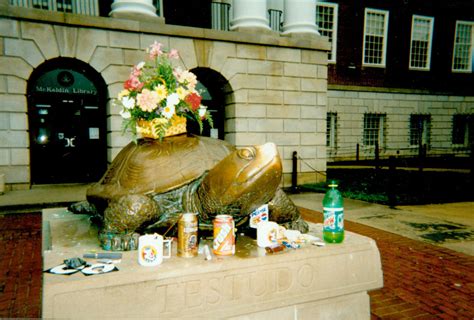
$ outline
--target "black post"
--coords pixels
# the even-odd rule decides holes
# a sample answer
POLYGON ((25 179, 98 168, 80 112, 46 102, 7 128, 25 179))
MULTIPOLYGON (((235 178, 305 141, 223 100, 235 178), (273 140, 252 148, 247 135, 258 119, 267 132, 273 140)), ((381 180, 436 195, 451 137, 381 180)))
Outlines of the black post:
POLYGON ((292 184, 291 189, 293 193, 296 193, 297 191, 297 152, 295 151, 293 151, 292 158, 292 184))
POLYGON ((422 172, 423 170, 424 164, 424 160, 426 151, 426 144, 424 144, 420 143, 419 146, 419 171, 422 172))
POLYGON ((396 205, 396 189, 397 183, 396 168, 396 164, 395 157, 390 155, 389 160, 389 165, 388 184, 387 188, 388 200, 390 208, 394 208, 396 205))
POLYGON ((379 169, 379 144, 377 140, 375 143, 375 168, 378 169, 379 169))
POLYGON ((359 159, 359 146, 360 148, 359 143, 357 143, 356 148, 356 160, 358 163, 359 159))
POLYGON ((474 142, 471 143, 470 154, 470 172, 471 186, 474 187, 474 142))

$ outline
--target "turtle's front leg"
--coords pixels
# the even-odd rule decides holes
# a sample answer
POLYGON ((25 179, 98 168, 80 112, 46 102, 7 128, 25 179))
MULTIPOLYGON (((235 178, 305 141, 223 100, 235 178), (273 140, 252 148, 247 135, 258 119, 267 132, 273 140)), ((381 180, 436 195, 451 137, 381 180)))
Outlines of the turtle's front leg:
POLYGON ((158 208, 155 202, 148 196, 136 194, 130 194, 132 195, 127 195, 116 198, 110 201, 108 206, 104 212, 104 231, 115 234, 132 233, 145 223, 153 221, 157 216, 158 212, 158 208))
POLYGON ((269 203, 270 216, 270 220, 274 221, 288 229, 298 230, 304 233, 308 232, 309 228, 307 223, 303 220, 298 209, 291 199, 290 199, 282 189, 278 188, 273 198, 269 203))

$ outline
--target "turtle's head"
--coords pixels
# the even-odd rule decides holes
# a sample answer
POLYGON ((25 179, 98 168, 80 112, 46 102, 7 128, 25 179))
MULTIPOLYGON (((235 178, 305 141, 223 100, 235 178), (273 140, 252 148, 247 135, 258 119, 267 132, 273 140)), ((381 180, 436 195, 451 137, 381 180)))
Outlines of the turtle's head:
POLYGON ((282 166, 276 145, 273 143, 267 143, 263 145, 243 148, 235 150, 209 171, 201 186, 207 198, 207 209, 214 213, 224 213, 230 209, 239 209, 241 215, 245 215, 250 213, 250 211, 271 200, 281 181, 282 170, 282 166))

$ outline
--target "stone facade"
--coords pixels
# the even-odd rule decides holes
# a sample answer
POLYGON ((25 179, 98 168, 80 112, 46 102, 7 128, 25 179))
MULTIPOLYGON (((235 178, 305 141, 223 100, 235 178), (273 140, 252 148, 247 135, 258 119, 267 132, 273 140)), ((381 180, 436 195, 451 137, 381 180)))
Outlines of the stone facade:
POLYGON ((360 159, 374 159, 374 146, 363 146, 364 113, 376 113, 385 115, 384 137, 380 147, 380 157, 387 157, 391 155, 416 156, 419 151, 418 145, 410 145, 410 115, 417 114, 430 115, 431 119, 430 130, 430 154, 456 152, 451 140, 452 132, 452 117, 456 114, 474 114, 474 97, 470 96, 437 95, 417 92, 413 90, 393 90, 387 89, 371 90, 348 87, 350 90, 330 87, 327 94, 328 104, 328 112, 337 113, 336 138, 336 147, 328 147, 328 161, 354 159, 356 152, 356 147, 359 143, 360 159))
MULTIPOLYGON (((291 178, 291 155, 294 150, 306 161, 299 166, 299 182, 320 181, 324 177, 314 173, 312 168, 324 172, 326 168, 326 149, 325 145, 327 86, 327 59, 328 41, 317 36, 306 38, 283 37, 276 33, 257 34, 240 32, 230 32, 173 26, 147 21, 142 22, 99 17, 80 17, 76 15, 38 10, 14 7, 3 4, 0 24, 0 172, 6 174, 6 182, 10 189, 30 187, 30 182, 27 89, 28 80, 34 69, 49 59, 60 57, 76 58, 88 64, 102 76, 106 84, 109 98, 115 97, 127 78, 131 67, 143 59, 144 49, 156 40, 169 48, 177 48, 181 54, 184 67, 190 69, 199 67, 211 69, 221 74, 230 83, 226 93, 225 112, 225 139, 237 146, 260 144, 271 141, 278 145, 283 161, 284 174, 283 185, 289 186, 291 178)), ((110 101, 107 105, 107 141, 109 162, 130 141, 130 137, 121 135, 121 117, 110 101)))

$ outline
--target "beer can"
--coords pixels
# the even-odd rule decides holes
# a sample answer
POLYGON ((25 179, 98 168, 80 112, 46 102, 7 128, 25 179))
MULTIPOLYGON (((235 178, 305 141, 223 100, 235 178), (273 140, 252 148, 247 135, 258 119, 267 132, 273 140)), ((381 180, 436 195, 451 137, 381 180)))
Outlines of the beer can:
POLYGON ((213 252, 214 254, 223 256, 227 255, 231 255, 235 254, 235 227, 233 218, 229 215, 217 215, 213 222, 213 232, 214 236, 213 247, 213 252))
POLYGON ((197 214, 193 213, 184 213, 181 217, 178 222, 178 238, 177 255, 181 257, 193 257, 198 255, 198 223, 197 214))

